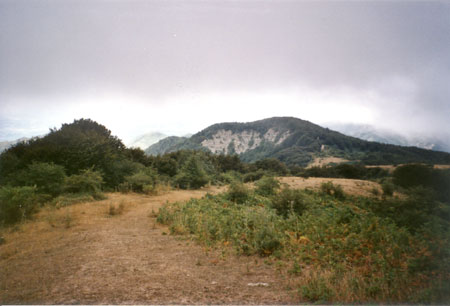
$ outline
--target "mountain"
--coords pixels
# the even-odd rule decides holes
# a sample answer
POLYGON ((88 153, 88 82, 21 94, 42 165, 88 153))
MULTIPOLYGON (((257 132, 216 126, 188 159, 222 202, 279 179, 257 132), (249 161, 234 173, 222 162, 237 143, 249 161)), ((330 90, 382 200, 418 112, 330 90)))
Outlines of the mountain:
MULTIPOLYGON (((168 152, 173 152, 181 149, 185 149, 188 145, 189 139, 190 138, 186 137, 171 136, 163 139, 145 149, 145 153, 149 155, 161 155, 168 152)), ((201 147, 197 148, 195 149, 201 149, 199 148, 201 147)))
POLYGON ((360 161, 367 164, 394 164, 416 162, 450 164, 450 154, 442 152, 437 152, 415 147, 406 147, 362 140, 354 137, 348 136, 301 119, 290 117, 275 117, 254 122, 242 123, 221 123, 213 125, 188 138, 179 137, 163 139, 146 150, 147 154, 153 155, 185 149, 193 149, 209 151, 218 154, 238 154, 243 161, 251 162, 267 158, 276 158, 286 163, 305 166, 317 157, 326 157, 331 156, 344 158, 353 161, 360 161))
POLYGON ((405 146, 413 146, 425 149, 440 151, 450 152, 450 140, 446 141, 433 137, 419 136, 406 136, 381 129, 378 129, 370 125, 354 124, 331 123, 325 125, 329 128, 340 132, 346 135, 370 141, 405 146))
POLYGON ((157 132, 153 132, 145 134, 144 134, 138 137, 126 146, 131 147, 135 147, 140 148, 144 150, 153 144, 158 142, 160 140, 167 137, 165 134, 157 132))

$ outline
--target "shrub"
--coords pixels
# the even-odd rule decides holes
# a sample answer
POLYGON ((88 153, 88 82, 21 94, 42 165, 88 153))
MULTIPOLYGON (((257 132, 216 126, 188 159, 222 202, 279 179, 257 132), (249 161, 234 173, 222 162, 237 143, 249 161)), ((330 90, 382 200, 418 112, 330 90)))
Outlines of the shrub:
POLYGON ((269 173, 263 170, 259 169, 260 170, 250 172, 245 174, 243 178, 243 181, 246 182, 251 182, 256 181, 260 179, 264 176, 268 174, 269 173))
POLYGON ((303 192, 299 190, 284 188, 277 196, 273 198, 272 203, 273 208, 275 208, 278 214, 287 217, 290 213, 294 213, 301 216, 306 209, 307 205, 303 192))
POLYGON ((312 302, 316 302, 320 303, 329 302, 334 295, 333 291, 327 285, 324 278, 315 276, 314 275, 307 285, 302 286, 300 289, 303 296, 308 300, 312 302))
POLYGON ((110 216, 121 215, 123 212, 125 207, 124 202, 120 202, 118 206, 116 207, 114 204, 110 203, 108 211, 108 213, 110 216))
POLYGON ((101 187, 103 183, 103 179, 101 173, 92 169, 86 169, 82 170, 80 174, 69 176, 66 180, 65 190, 70 193, 82 193, 86 194, 95 195, 101 193, 101 187))
POLYGON ((393 182, 397 185, 405 188, 419 186, 417 185, 430 186, 432 183, 432 179, 433 173, 432 175, 433 170, 431 166, 427 165, 419 164, 406 164, 408 165, 403 165, 396 168, 393 173, 393 182))
POLYGON ((250 192, 248 188, 242 183, 240 182, 234 181, 229 185, 227 194, 227 198, 232 201, 236 203, 241 204, 245 203, 248 198, 249 198, 250 192))
POLYGON ((265 176, 259 180, 255 183, 256 187, 255 192, 263 196, 270 196, 276 194, 276 193, 280 187, 280 182, 273 177, 271 177, 265 176))
POLYGON ((331 182, 322 183, 321 186, 321 191, 329 195, 331 195, 338 199, 343 199, 345 198, 345 194, 341 186, 339 185, 335 185, 330 181, 331 182))
POLYGON ((36 193, 47 194, 53 197, 59 195, 63 190, 65 179, 66 178, 65 171, 63 166, 57 165, 52 163, 34 162, 25 169, 17 172, 16 174, 12 176, 12 183, 17 186, 37 186, 36 193))
MULTIPOLYGON (((125 178, 127 183, 128 183, 131 188, 132 191, 139 192, 144 192, 144 187, 147 186, 154 186, 156 182, 156 178, 157 176, 156 171, 151 168, 145 168, 145 169, 125 178)), ((146 187, 146 190, 148 190, 148 187, 146 187)))
POLYGON ((227 171, 227 172, 219 174, 218 179, 221 182, 228 184, 232 183, 234 181, 242 181, 242 176, 239 172, 233 171, 227 171))
POLYGON ((37 209, 39 202, 38 198, 36 195, 36 187, 12 187, 6 186, 0 188, 0 224, 4 224, 6 225, 15 223, 21 221, 26 218, 29 218, 37 209))
POLYGON ((195 156, 191 156, 186 162, 179 173, 175 176, 175 182, 180 188, 185 189, 196 189, 202 187, 208 183, 209 179, 203 166, 200 160, 195 156))
POLYGON ((392 183, 388 182, 384 182, 382 185, 382 189, 384 197, 385 196, 393 196, 394 190, 394 185, 392 183))
POLYGON ((131 192, 132 189, 131 188, 130 184, 127 182, 122 182, 124 183, 120 183, 117 187, 117 191, 121 192, 122 193, 127 193, 131 192))

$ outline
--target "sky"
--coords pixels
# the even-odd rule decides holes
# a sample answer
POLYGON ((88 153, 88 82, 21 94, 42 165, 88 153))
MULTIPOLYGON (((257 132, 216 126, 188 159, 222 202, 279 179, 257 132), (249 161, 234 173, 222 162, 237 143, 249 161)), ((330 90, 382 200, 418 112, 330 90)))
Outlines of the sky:
POLYGON ((292 116, 323 125, 331 122, 366 124, 407 135, 419 134, 450 139, 450 1, 297 1, 269 0, 265 1, 175 0, 154 1, 96 0, 59 1, 55 0, 0 0, 0 141, 45 134, 53 128, 80 118, 90 118, 104 125, 126 143, 145 133, 158 131, 170 135, 195 133, 217 122, 247 122, 275 116, 292 116))

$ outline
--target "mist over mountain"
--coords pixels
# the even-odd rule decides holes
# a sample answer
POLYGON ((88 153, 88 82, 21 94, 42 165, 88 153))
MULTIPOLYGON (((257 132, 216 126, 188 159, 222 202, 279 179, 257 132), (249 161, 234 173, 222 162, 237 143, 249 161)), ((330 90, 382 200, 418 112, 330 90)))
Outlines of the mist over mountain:
POLYGON ((131 142, 126 145, 129 147, 135 147, 140 148, 144 150, 153 144, 164 138, 168 137, 168 135, 158 132, 151 132, 139 136, 137 137, 131 142))
POLYGON ((437 151, 450 152, 450 139, 440 138, 421 135, 415 135, 409 136, 387 130, 380 129, 370 125, 346 123, 330 123, 322 125, 347 135, 369 141, 405 146, 412 146, 437 151))
POLYGON ((18 143, 26 141, 32 139, 27 137, 23 137, 18 139, 10 141, 1 141, 0 144, 0 153, 13 146, 18 143))
MULTIPOLYGON (((156 155, 186 149, 203 150, 218 154, 237 154, 244 162, 252 162, 266 158, 276 158, 288 164, 305 166, 311 162, 317 157, 340 157, 356 162, 361 162, 367 164, 393 164, 417 162, 450 164, 450 154, 442 152, 437 152, 416 147, 408 147, 364 140, 346 135, 297 118, 289 117, 275 117, 257 121, 245 123, 221 123, 210 126, 189 138, 183 137, 172 137, 163 139, 146 149, 145 152, 150 155, 156 155)), ((388 142, 390 138, 376 138, 381 141, 388 142)))

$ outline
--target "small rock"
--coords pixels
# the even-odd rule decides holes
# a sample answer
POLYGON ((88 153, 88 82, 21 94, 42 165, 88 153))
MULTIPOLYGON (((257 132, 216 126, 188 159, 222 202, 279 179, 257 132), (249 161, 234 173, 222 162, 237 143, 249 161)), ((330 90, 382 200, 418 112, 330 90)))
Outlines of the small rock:
POLYGON ((212 285, 216 285, 218 283, 216 281, 212 281, 211 284, 212 285))
POLYGON ((270 285, 267 283, 259 282, 257 283, 248 283, 247 285, 251 287, 267 287, 270 285))

